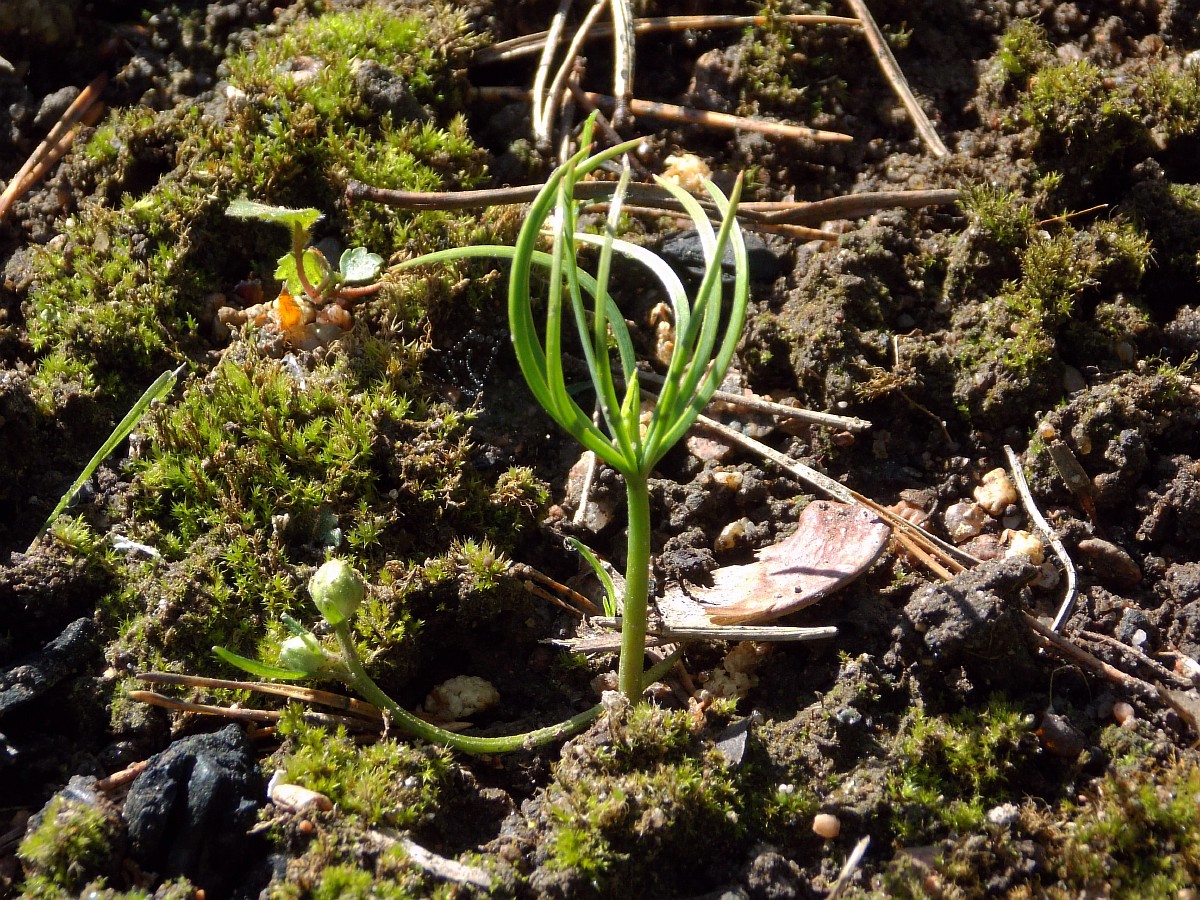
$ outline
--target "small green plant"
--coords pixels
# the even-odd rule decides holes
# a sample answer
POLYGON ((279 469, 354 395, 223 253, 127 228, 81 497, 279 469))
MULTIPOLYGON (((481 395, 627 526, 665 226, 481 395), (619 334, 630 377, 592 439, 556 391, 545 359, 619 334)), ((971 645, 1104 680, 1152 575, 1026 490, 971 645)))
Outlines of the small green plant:
POLYGON ((295 209, 269 205, 245 199, 236 199, 229 204, 225 213, 232 217, 282 225, 291 232, 291 250, 279 258, 275 276, 293 298, 304 296, 315 305, 322 305, 332 300, 357 298, 378 290, 378 280, 384 259, 360 246, 343 251, 336 271, 320 250, 310 245, 310 230, 321 218, 320 211, 311 208, 295 209))
MULTIPOLYGON (((728 198, 709 182, 704 185, 723 220, 715 233, 700 202, 674 184, 659 180, 691 217, 703 244, 707 267, 694 301, 690 301, 678 277, 657 255, 615 237, 628 180, 628 169, 615 186, 604 235, 580 233, 577 222, 580 205, 574 198, 576 184, 637 144, 631 141, 592 155, 585 148, 556 170, 534 200, 514 247, 482 246, 446 250, 408 261, 402 267, 482 255, 512 259, 509 292, 509 320, 513 343, 521 370, 536 400, 572 437, 625 478, 628 513, 626 578, 618 681, 621 692, 632 700, 641 695, 650 565, 649 476, 657 462, 685 435, 725 376, 744 327, 748 295, 748 266, 745 246, 734 216, 742 185, 740 177, 728 198), (642 420, 642 401, 631 336, 608 288, 614 251, 640 263, 658 278, 668 294, 675 314, 676 340, 664 383, 645 425, 642 420), (602 417, 603 427, 573 399, 565 381, 563 322, 568 304, 602 417), (540 332, 533 311, 532 275, 535 267, 550 269, 544 328, 540 332), (736 268, 732 300, 727 311, 722 302, 721 259, 730 246, 736 268), (600 247, 596 277, 581 270, 577 252, 581 243, 600 247), (554 240, 549 255, 536 247, 547 226, 554 240), (619 396, 610 347, 614 345, 625 394, 619 396), (585 292, 594 299, 590 310, 583 301, 585 292)), ((581 141, 586 146, 590 140, 590 122, 581 141)))
POLYGON ((183 367, 162 373, 146 390, 129 411, 115 427, 102 446, 97 451, 59 501, 35 537, 34 542, 43 536, 71 501, 74 496, 95 472, 103 462, 134 429, 155 401, 169 393, 183 367))
MULTIPOLYGON (((334 635, 336 649, 331 649, 314 634, 290 617, 283 617, 284 623, 294 636, 280 644, 278 665, 271 665, 238 655, 221 646, 212 649, 219 658, 259 678, 275 680, 294 680, 319 677, 339 679, 386 713, 393 727, 408 735, 469 753, 484 754, 507 752, 562 739, 580 731, 597 718, 605 707, 600 704, 563 722, 527 733, 495 738, 477 737, 455 733, 435 726, 416 716, 390 698, 365 671, 352 634, 353 619, 366 596, 366 587, 358 573, 343 560, 333 559, 323 564, 310 579, 308 587, 313 600, 334 635)), ((646 674, 647 683, 660 677, 674 664, 678 654, 672 654, 646 674)))

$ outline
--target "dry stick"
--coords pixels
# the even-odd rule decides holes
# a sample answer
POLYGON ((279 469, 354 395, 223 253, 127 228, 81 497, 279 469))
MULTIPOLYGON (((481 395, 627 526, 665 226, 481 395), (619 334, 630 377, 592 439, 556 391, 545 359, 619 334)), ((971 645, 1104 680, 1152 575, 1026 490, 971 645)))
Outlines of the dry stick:
POLYGON ((1158 690, 1151 684, 1121 671, 1084 650, 1043 624, 1035 617, 1027 613, 1022 613, 1026 622, 1034 632, 1044 640, 1045 644, 1069 660, 1127 689, 1134 694, 1150 699, 1160 699, 1158 690))
POLYGON ((97 101, 108 81, 108 74, 102 73, 86 86, 74 100, 20 169, 9 182, 0 197, 0 222, 6 217, 12 205, 31 188, 66 151, 75 136, 74 126, 80 122, 97 101))
POLYGON ((1161 678, 1185 689, 1195 687, 1191 679, 1173 672, 1137 648, 1122 642, 1110 636, 1086 630, 1081 630, 1077 633, 1081 638, 1109 645, 1119 650, 1152 670, 1161 678))
POLYGON ((954 189, 936 189, 932 190, 866 192, 844 195, 813 202, 748 202, 739 204, 739 213, 756 216, 756 220, 769 224, 803 224, 814 225, 827 220, 863 218, 885 208, 915 208, 953 204, 962 198, 961 192, 954 189))
POLYGON ((963 571, 978 564, 978 560, 905 519, 894 512, 823 474, 787 456, 760 442, 701 414, 697 419, 698 424, 717 433, 727 440, 752 451, 780 467, 799 480, 842 502, 866 507, 896 529, 905 534, 928 553, 940 559, 944 566, 954 572, 963 571))
MULTIPOLYGON (((749 202, 738 204, 739 221, 752 224, 785 225, 816 224, 826 220, 860 218, 885 208, 914 208, 955 203, 962 195, 955 190, 870 192, 841 196, 813 202, 749 202)), ((448 192, 428 192, 406 191, 375 187, 353 179, 346 184, 345 195, 348 203, 365 200, 401 208, 428 210, 462 209, 531 202, 542 189, 542 185, 531 185, 448 192)), ((650 184, 630 184, 627 197, 632 203, 650 207, 657 212, 685 212, 664 188, 650 184)), ((575 199, 597 200, 611 196, 614 184, 607 182, 583 182, 575 186, 575 199)), ((720 214, 711 203, 697 198, 713 218, 720 220, 720 214)), ((837 240, 838 234, 815 230, 810 233, 816 238, 837 240)))
POLYGON ((547 109, 547 104, 545 96, 546 84, 553 58, 565 27, 567 13, 571 4, 571 0, 560 0, 559 6, 551 22, 535 74, 530 95, 532 110, 531 116, 533 136, 540 146, 549 141, 549 133, 546 129, 543 137, 542 117, 547 109))
MULTIPOLYGON (((247 723, 274 724, 284 715, 282 711, 252 709, 240 709, 178 700, 152 691, 134 690, 127 693, 129 699, 178 712, 190 712, 195 714, 221 717, 247 723)), ((305 719, 314 723, 361 729, 380 728, 383 719, 373 723, 359 717, 328 714, 305 710, 304 715, 305 719)))
POLYGON ((159 672, 140 673, 135 676, 138 680, 151 684, 166 684, 191 687, 200 687, 249 691, 328 706, 373 721, 380 719, 382 713, 373 705, 361 700, 330 692, 299 685, 252 682, 159 672))
MULTIPOLYGON (((744 16, 728 15, 684 15, 664 17, 633 19, 634 35, 690 30, 755 27, 776 23, 805 26, 810 25, 837 25, 859 28, 863 25, 858 19, 838 16, 817 15, 744 16)), ((476 52, 471 60, 475 65, 509 61, 516 58, 538 53, 548 36, 548 32, 538 32, 500 42, 476 52)), ((589 33, 591 38, 601 39, 613 35, 613 26, 601 23, 589 33)))
MULTIPOLYGON (((752 131, 783 138, 831 143, 846 143, 854 140, 851 135, 709 111, 699 110, 674 105, 630 98, 628 106, 633 115, 689 124, 732 130, 752 131)), ((528 101, 531 93, 522 87, 488 86, 472 89, 474 99, 489 101, 528 101)), ((592 92, 585 92, 588 98, 605 109, 615 107, 617 98, 592 92)))
MULTIPOLYGON (((752 395, 741 395, 717 389, 713 394, 710 402, 721 402, 780 417, 826 426, 840 428, 853 432, 859 433, 869 430, 873 423, 863 419, 813 411, 789 406, 752 395)), ((640 380, 661 385, 667 381, 664 377, 652 372, 639 371, 638 376, 640 380)))
POLYGON ((103 778, 97 780, 94 785, 95 789, 106 792, 111 791, 129 784, 149 766, 150 760, 146 759, 132 763, 123 769, 103 778))
POLYGON ((615 98, 613 121, 618 127, 625 127, 632 124, 630 105, 633 93, 636 48, 635 43, 634 20, 629 0, 611 0, 610 5, 613 22, 614 52, 614 68, 613 91, 615 98))
POLYGON ((883 35, 866 5, 865 0, 845 0, 863 25, 864 33, 885 77, 907 110, 919 134, 932 153, 939 158, 947 156, 949 152, 915 98, 883 35))
POLYGON ((549 599, 578 615, 599 614, 601 611, 592 600, 581 593, 549 577, 532 567, 522 563, 516 563, 511 566, 509 571, 525 578, 523 585, 532 593, 545 599, 549 599), (559 598, 558 593, 569 598, 577 606, 571 607, 559 598), (549 588, 557 594, 551 594, 532 582, 537 582, 549 588))
MULTIPOLYGON (((815 626, 811 627, 768 625, 714 625, 702 623, 659 621, 648 624, 648 634, 669 641, 711 640, 780 642, 791 641, 803 642, 837 637, 837 626, 815 626)), ((596 616, 592 620, 593 624, 618 630, 621 626, 621 618, 596 616)), ((599 652, 599 649, 589 648, 588 652, 599 652)))
POLYGON ((1078 580, 1075 568, 1065 547, 1041 513, 1036 504, 1024 474, 1023 467, 1011 446, 1005 445, 1004 450, 1016 489, 1027 513, 1034 525, 1051 546, 1063 567, 1067 582, 1066 591, 1051 629, 1058 632, 1073 612, 1078 592, 1078 580))
POLYGON ((596 0, 575 33, 545 98, 540 118, 535 114, 535 139, 540 145, 549 142, 553 131, 555 114, 563 99, 564 93, 583 43, 586 41, 587 35, 610 0, 596 0))

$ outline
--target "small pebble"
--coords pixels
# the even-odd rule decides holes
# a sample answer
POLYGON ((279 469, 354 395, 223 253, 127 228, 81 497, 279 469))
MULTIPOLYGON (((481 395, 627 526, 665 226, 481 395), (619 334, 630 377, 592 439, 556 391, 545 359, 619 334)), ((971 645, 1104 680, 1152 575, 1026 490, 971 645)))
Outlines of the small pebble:
POLYGON ((1008 506, 1017 502, 1018 496, 1015 488, 1006 470, 1002 468, 996 468, 985 474, 982 479, 982 483, 974 490, 973 495, 977 503, 992 516, 1000 516, 1008 506))
POLYGON ((712 482, 717 485, 727 490, 736 491, 741 488, 744 478, 741 472, 733 471, 717 471, 712 473, 712 482))
POLYGON ((995 826, 1003 828, 1007 828, 1016 823, 1019 817, 1019 809, 1014 803, 1005 803, 992 808, 986 812, 986 818, 989 823, 995 826))
POLYGON ((976 503, 970 502, 958 502, 947 508, 943 518, 945 529, 950 538, 956 543, 961 543, 974 537, 981 532, 986 521, 986 513, 983 508, 976 503))
POLYGON ((1002 536, 1002 540, 1008 545, 1004 556, 1012 557, 1020 554, 1026 556, 1034 566, 1040 566, 1044 561, 1044 547, 1040 538, 1030 532, 1019 530, 1006 530, 1002 536))
POLYGON ((334 805, 328 796, 296 784, 278 783, 272 785, 269 794, 272 801, 282 808, 292 812, 301 812, 311 810, 330 811, 334 805))
POLYGON ((841 823, 839 818, 833 814, 823 813, 819 813, 814 818, 812 828, 813 832, 823 839, 828 840, 836 839, 839 835, 841 830, 841 823))
POLYGON ((1080 541, 1078 545, 1084 567, 1102 582, 1119 589, 1130 588, 1138 584, 1142 579, 1142 573, 1138 564, 1125 550, 1110 542, 1099 538, 1089 537, 1080 541))
POLYGON ((1130 703, 1123 701, 1119 701, 1113 704, 1112 711, 1114 720, 1119 724, 1124 726, 1128 723, 1135 721, 1136 716, 1134 708, 1130 703))
POLYGON ((713 547, 715 552, 725 552, 734 549, 745 541, 747 528, 753 524, 748 518, 744 517, 723 527, 720 532, 714 540, 713 547))

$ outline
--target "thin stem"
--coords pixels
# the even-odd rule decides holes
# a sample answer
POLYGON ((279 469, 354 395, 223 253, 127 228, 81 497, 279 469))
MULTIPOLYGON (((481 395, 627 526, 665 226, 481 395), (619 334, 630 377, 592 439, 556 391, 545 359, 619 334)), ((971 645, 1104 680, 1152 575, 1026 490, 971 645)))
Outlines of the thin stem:
POLYGON ((650 559, 650 518, 648 478, 645 473, 625 473, 628 515, 626 579, 622 618, 622 628, 618 675, 618 687, 628 700, 635 702, 640 698, 643 688, 643 670, 646 638, 650 559))
MULTIPOLYGON (((385 712, 395 726, 410 736, 472 754, 491 754, 531 748, 572 736, 588 727, 606 708, 599 704, 560 723, 525 733, 499 737, 481 737, 458 734, 435 726, 417 717, 390 698, 370 677, 361 664, 347 621, 333 627, 346 673, 345 683, 356 691, 366 700, 385 712)), ((643 686, 661 677, 675 664, 680 651, 676 651, 643 675, 639 657, 637 689, 635 696, 640 696, 643 686)))
POLYGON ((322 300, 320 292, 312 285, 307 276, 304 259, 307 242, 307 231, 298 227, 293 227, 292 251, 296 267, 298 279, 306 294, 312 302, 319 305, 322 300))

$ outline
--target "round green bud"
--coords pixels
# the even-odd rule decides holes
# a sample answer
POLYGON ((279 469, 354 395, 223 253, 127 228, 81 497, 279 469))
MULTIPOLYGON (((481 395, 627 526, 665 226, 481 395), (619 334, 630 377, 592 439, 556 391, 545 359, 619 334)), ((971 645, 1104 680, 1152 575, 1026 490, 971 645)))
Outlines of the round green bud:
POLYGON ((313 599, 324 618, 331 625, 338 625, 354 614, 365 597, 365 585, 359 574, 344 561, 334 559, 321 565, 309 581, 309 589, 313 599))
POLYGON ((323 669, 326 663, 325 654, 315 640, 301 636, 292 636, 280 644, 278 659, 280 666, 311 675, 315 674, 323 669))

